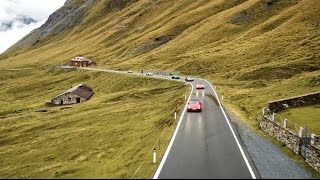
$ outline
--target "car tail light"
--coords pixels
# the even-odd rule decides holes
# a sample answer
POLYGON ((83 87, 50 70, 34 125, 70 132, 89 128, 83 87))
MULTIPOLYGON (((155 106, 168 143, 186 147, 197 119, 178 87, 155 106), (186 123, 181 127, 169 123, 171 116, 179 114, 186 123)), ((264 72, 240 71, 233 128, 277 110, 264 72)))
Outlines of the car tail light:
POLYGON ((199 110, 201 107, 201 105, 199 105, 198 108, 199 110))
POLYGON ((189 104, 188 107, 189 110, 191 108, 189 104))

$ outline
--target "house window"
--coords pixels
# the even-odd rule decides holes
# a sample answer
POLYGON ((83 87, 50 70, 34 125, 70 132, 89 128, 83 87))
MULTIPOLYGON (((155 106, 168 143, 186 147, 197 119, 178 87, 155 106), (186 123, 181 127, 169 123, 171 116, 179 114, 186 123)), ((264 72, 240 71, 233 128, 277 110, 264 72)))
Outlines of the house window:
POLYGON ((68 101, 71 101, 71 97, 68 97, 68 101))

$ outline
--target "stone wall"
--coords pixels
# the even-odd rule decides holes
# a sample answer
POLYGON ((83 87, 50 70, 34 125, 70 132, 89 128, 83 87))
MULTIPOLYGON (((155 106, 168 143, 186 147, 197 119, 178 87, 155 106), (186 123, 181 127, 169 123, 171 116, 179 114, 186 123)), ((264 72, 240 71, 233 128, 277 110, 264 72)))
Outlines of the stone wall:
POLYGON ((283 110, 287 108, 291 108, 296 107, 307 105, 320 103, 320 92, 316 92, 316 93, 307 94, 302 96, 289 98, 271 102, 269 102, 269 107, 268 107, 271 112, 277 112, 283 110))
POLYGON ((306 158, 306 162, 316 170, 320 173, 320 151, 319 147, 313 145, 309 145, 307 149, 306 158))
MULTIPOLYGON (((283 124, 277 122, 272 120, 272 118, 268 118, 267 116, 262 115, 261 119, 260 117, 259 127, 266 132, 271 136, 275 138, 279 141, 284 144, 292 150, 297 154, 301 155, 300 151, 301 153, 302 138, 300 138, 298 134, 289 129, 284 127, 283 124)), ((306 162, 317 171, 320 173, 320 147, 315 145, 308 144, 307 146, 305 158, 306 162)))
POLYGON ((264 130, 266 132, 271 136, 276 138, 276 139, 284 144, 291 149, 297 154, 301 153, 300 152, 300 138, 297 134, 293 132, 289 129, 285 128, 281 125, 263 116, 262 116, 259 124, 260 128, 264 130))

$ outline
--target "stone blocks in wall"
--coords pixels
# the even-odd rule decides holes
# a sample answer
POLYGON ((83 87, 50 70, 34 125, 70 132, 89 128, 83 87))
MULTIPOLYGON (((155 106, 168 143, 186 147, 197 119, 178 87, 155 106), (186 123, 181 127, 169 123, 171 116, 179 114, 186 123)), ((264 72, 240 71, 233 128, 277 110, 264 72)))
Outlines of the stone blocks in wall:
POLYGON ((320 148, 316 146, 312 145, 309 145, 307 149, 306 158, 306 162, 316 170, 320 173, 320 148))
MULTIPOLYGON (((283 143, 288 147, 293 150, 296 154, 300 154, 301 148, 301 138, 295 133, 289 129, 285 128, 280 124, 266 117, 262 116, 259 123, 259 127, 270 135, 277 139, 279 141, 283 143)), ((316 145, 308 145, 306 153, 306 162, 312 167, 320 173, 320 147, 316 145)))
POLYGON ((269 102, 269 107, 268 107, 271 112, 278 112, 285 109, 290 108, 302 106, 307 105, 320 103, 320 92, 316 92, 318 93, 313 93, 297 97, 294 97, 286 99, 279 100, 277 101, 269 102))

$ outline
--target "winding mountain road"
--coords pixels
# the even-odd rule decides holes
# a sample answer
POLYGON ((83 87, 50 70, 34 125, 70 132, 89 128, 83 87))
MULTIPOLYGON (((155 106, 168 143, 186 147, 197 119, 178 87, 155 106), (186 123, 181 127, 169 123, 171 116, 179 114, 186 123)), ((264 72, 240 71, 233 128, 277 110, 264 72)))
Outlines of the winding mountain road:
MULTIPOLYGON (((190 112, 186 112, 186 106, 181 116, 175 131, 167 149, 153 178, 156 179, 170 179, 174 178, 187 179, 216 179, 220 178, 227 179, 253 179, 260 178, 255 167, 246 150, 243 146, 236 131, 229 120, 213 87, 208 81, 201 79, 195 79, 190 83, 192 86, 192 91, 188 99, 199 99, 203 104, 204 107, 201 113, 190 112), (206 89, 198 90, 195 88, 198 83, 204 84, 206 89)), ((90 68, 79 68, 82 69, 100 71, 115 73, 126 73, 128 72, 90 68)), ((171 76, 155 75, 149 77, 171 79, 171 76)), ((131 73, 137 75, 145 75, 145 73, 131 73)), ((182 79, 175 81, 184 81, 183 76, 182 79)))

